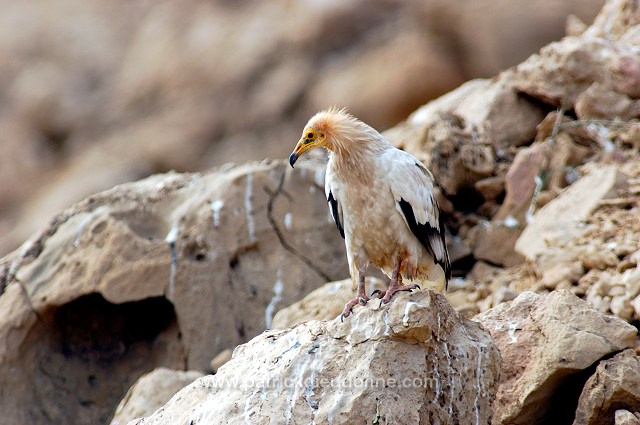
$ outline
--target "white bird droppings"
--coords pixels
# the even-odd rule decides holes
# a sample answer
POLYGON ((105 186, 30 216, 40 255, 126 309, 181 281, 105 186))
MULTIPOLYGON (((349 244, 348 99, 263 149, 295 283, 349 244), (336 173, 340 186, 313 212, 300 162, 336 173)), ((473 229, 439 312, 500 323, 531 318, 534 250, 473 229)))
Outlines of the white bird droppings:
POLYGON ((253 215, 252 199, 253 195, 253 174, 249 173, 247 176, 247 186, 245 194, 245 206, 247 227, 249 236, 249 241, 252 243, 256 241, 255 234, 255 223, 253 215))
POLYGON ((283 287, 282 276, 282 270, 279 266, 277 273, 277 277, 273 289, 274 295, 265 310, 265 324, 267 330, 271 329, 272 322, 276 307, 282 300, 283 287))
POLYGON ((173 302, 175 289, 175 281, 177 265, 177 255, 175 251, 175 241, 177 237, 179 232, 179 228, 176 222, 172 227, 169 232, 165 238, 165 240, 169 245, 171 256, 171 262, 170 277, 168 299, 173 302))
POLYGON ((291 230, 293 217, 291 212, 287 212, 284 217, 284 223, 285 227, 287 230, 291 230))
POLYGON ((220 212, 223 206, 224 206, 224 202, 221 200, 216 200, 212 202, 211 202, 210 206, 213 213, 214 227, 218 227, 219 226, 220 218, 220 212))

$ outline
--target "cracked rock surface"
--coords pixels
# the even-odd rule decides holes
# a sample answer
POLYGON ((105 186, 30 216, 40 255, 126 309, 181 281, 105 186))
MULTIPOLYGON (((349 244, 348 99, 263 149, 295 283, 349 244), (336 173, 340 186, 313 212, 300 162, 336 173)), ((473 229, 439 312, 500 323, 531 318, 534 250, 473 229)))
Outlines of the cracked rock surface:
POLYGON ((442 295, 428 290, 398 294, 391 303, 380 307, 373 302, 359 309, 342 324, 338 318, 331 321, 310 321, 290 329, 267 332, 236 348, 232 360, 219 369, 216 375, 203 377, 176 394, 165 406, 150 416, 132 423, 139 425, 189 423, 193 425, 215 423, 278 423, 301 424, 318 423, 347 424, 361 423, 426 424, 489 423, 499 375, 500 355, 489 335, 480 324, 468 320, 453 310, 442 295))
POLYGON ((326 281, 348 276, 343 244, 329 217, 322 192, 324 168, 308 163, 292 170, 283 162, 264 162, 224 168, 205 174, 161 174, 93 196, 55 217, 48 226, 0 263, 0 361, 0 408, 3 424, 46 424, 53 418, 64 423, 105 423, 131 384, 141 375, 159 366, 207 371, 211 359, 219 352, 247 341, 268 327, 276 310, 299 299, 326 281))
POLYGON ((503 356, 500 386, 496 396, 494 424, 570 423, 576 407, 578 390, 587 378, 590 367, 606 356, 634 346, 637 329, 619 318, 605 315, 568 291, 556 291, 546 295, 540 295, 530 292, 523 293, 514 300, 500 305, 478 316, 477 320, 488 330, 503 356))

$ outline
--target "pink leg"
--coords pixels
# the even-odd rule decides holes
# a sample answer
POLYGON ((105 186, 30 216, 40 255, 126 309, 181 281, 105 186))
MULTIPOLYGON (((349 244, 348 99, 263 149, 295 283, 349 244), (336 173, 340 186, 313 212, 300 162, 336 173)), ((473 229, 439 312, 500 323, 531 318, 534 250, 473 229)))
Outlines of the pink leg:
POLYGON ((366 295, 365 282, 365 277, 366 265, 359 270, 359 275, 357 289, 357 294, 355 298, 346 303, 341 316, 341 322, 345 318, 349 316, 352 311, 353 307, 359 304, 366 305, 370 298, 366 295))
POLYGON ((372 297, 374 294, 381 299, 381 303, 386 304, 390 302, 391 298, 396 292, 403 291, 407 291, 421 288, 416 284, 402 285, 402 277, 400 273, 401 261, 398 262, 393 272, 391 280, 387 289, 382 291, 377 290, 372 293, 372 297))

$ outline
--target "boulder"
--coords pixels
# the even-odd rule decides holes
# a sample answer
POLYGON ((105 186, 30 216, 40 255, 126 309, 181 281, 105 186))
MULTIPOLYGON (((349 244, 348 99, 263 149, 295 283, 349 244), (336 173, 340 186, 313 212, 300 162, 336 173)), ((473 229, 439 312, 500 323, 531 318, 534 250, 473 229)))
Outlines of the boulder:
POLYGON ((640 425, 640 414, 635 414, 623 409, 619 409, 621 410, 616 410, 615 415, 615 425, 640 425))
MULTIPOLYGON (((537 136, 542 141, 536 141, 530 146, 519 150, 505 176, 505 198, 488 225, 479 227, 474 254, 476 258, 509 267, 522 263, 524 257, 515 250, 516 242, 530 220, 533 212, 539 206, 542 195, 547 195, 547 200, 567 185, 565 170, 581 165, 587 154, 587 149, 574 143, 571 137, 566 132, 560 132, 555 138, 545 137, 545 130, 541 123, 537 136), (543 182, 542 176, 547 176, 543 182)), ((543 123, 556 118, 556 113, 551 113, 543 123)))
POLYGON ((525 292, 512 301, 501 304, 475 317, 489 331, 503 358, 500 383, 496 397, 493 424, 503 424, 561 423, 574 414, 578 389, 588 377, 580 374, 603 357, 634 346, 637 329, 618 318, 605 315, 568 291, 560 290, 544 295, 525 292))
POLYGON ((594 166, 589 174, 585 175, 537 212, 517 240, 515 246, 516 251, 531 260, 535 260, 549 248, 567 243, 585 233, 587 229, 580 223, 586 219, 599 207, 602 200, 616 196, 616 191, 625 183, 626 177, 614 166, 608 165, 594 166))
MULTIPOLYGON (((608 425, 614 422, 617 424, 622 421, 624 416, 629 416, 618 412, 623 409, 633 412, 640 411, 640 360, 634 350, 629 349, 622 352, 609 359, 604 360, 599 363, 594 373, 586 382, 579 399, 575 417, 574 425, 608 425)), ((637 423, 639 419, 634 417, 635 421, 626 423, 637 423)))
POLYGON ((0 299, 0 377, 0 407, 5 425, 50 423, 49 417, 63 422, 106 423, 119 400, 139 376, 157 367, 207 371, 215 354, 249 340, 269 326, 275 311, 296 301, 325 282, 349 276, 343 242, 330 218, 323 191, 324 166, 306 162, 292 170, 285 162, 267 162, 225 167, 206 174, 174 174, 158 175, 93 196, 53 218, 48 226, 24 244, 22 248, 0 261, 0 287, 5 289, 0 299))
POLYGON ((114 416, 109 425, 125 425, 131 420, 152 414, 156 410, 161 407, 180 390, 190 384, 197 379, 204 375, 198 371, 180 371, 163 368, 158 368, 139 378, 136 382, 129 390, 116 409, 114 416))
POLYGON ((293 424, 326 423, 341 424, 364 423, 427 424, 489 423, 500 369, 500 356, 490 337, 479 324, 463 318, 452 309, 441 294, 426 290, 397 295, 390 304, 379 307, 373 303, 363 307, 355 307, 354 314, 341 323, 338 318, 330 322, 308 321, 291 329, 266 332, 236 349, 232 360, 221 368, 216 375, 201 378, 177 394, 162 408, 150 416, 134 423, 139 425, 187 423, 288 423, 293 424))
POLYGON ((455 90, 425 105, 413 113, 404 123, 384 134, 393 144, 411 153, 424 162, 431 170, 446 194, 454 195, 464 188, 473 188, 476 183, 495 174, 498 160, 506 155, 505 149, 514 146, 521 146, 530 142, 536 134, 536 125, 544 118, 545 112, 535 104, 517 94, 511 83, 512 71, 505 71, 493 80, 474 80, 466 83, 455 90))
POLYGON ((592 26, 578 36, 566 37, 562 40, 544 47, 539 54, 532 56, 516 68, 514 86, 521 92, 557 107, 573 109, 582 96, 593 97, 593 92, 600 92, 599 99, 604 100, 604 104, 590 109, 585 107, 585 98, 581 102, 580 111, 591 111, 584 115, 614 119, 622 113, 622 117, 637 116, 638 111, 631 113, 631 99, 640 97, 640 61, 635 50, 638 42, 637 30, 640 19, 637 6, 633 0, 625 0, 616 2, 610 1, 603 8, 592 26), (605 94, 597 87, 603 83, 613 95, 605 94))

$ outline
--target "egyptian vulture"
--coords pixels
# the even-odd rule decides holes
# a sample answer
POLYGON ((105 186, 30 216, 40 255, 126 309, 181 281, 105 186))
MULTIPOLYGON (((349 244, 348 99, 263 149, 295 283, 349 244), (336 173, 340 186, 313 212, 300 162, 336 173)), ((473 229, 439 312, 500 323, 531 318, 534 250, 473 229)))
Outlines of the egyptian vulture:
POLYGON ((345 304, 341 318, 349 316, 353 307, 359 303, 365 305, 370 298, 366 295, 365 272, 370 263, 380 268, 391 280, 386 290, 371 293, 387 304, 395 292, 421 288, 418 284, 441 291, 445 290, 451 274, 450 262, 445 242, 444 224, 434 194, 434 178, 425 165, 411 155, 394 147, 378 132, 342 109, 332 108, 318 113, 309 120, 289 160, 292 168, 300 156, 317 147, 324 147, 330 152, 326 171, 325 192, 331 213, 338 229, 345 242, 351 278, 357 291, 356 297, 345 304), (411 284, 403 285, 403 278, 410 280, 411 284))

